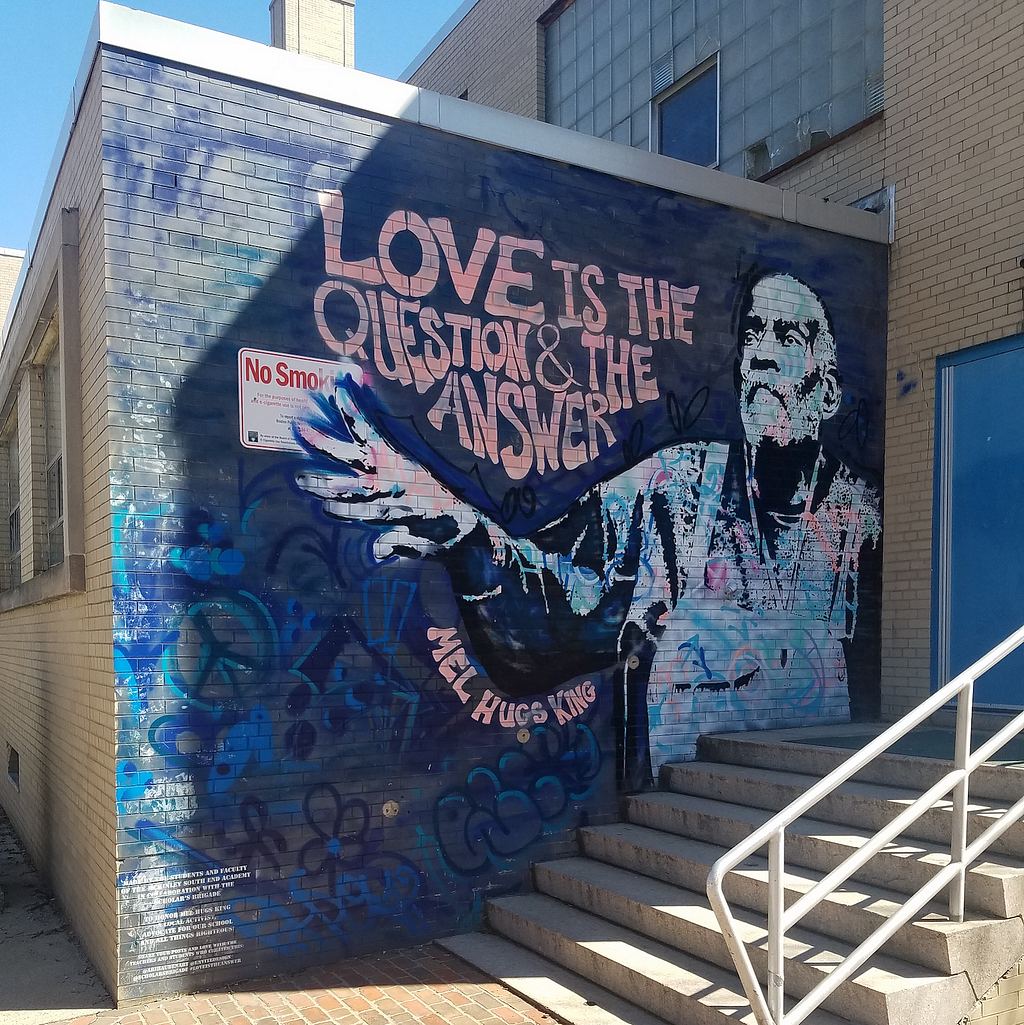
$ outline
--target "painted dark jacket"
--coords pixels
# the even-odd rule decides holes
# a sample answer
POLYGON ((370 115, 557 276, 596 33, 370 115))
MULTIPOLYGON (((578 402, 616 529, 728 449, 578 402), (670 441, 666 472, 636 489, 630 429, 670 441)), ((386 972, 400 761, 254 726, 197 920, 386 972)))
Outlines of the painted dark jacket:
POLYGON ((761 497, 748 471, 746 443, 740 441, 670 446, 587 492, 557 521, 526 539, 510 540, 499 551, 482 528, 442 555, 477 656, 492 681, 513 696, 538 693, 574 675, 610 666, 647 641, 652 680, 668 672, 673 685, 683 684, 686 666, 672 666, 695 633, 724 634, 697 656, 707 683, 741 684, 763 697, 772 677, 784 673, 789 691, 803 702, 845 703, 845 696, 823 694, 830 678, 844 686, 847 662, 864 658, 850 651, 857 637, 862 555, 875 556, 881 534, 878 492, 832 456, 819 449, 806 498, 800 505, 782 507, 761 497), (732 651, 728 635, 745 633, 744 655, 732 651), (798 670, 793 660, 810 650, 818 662, 798 670))

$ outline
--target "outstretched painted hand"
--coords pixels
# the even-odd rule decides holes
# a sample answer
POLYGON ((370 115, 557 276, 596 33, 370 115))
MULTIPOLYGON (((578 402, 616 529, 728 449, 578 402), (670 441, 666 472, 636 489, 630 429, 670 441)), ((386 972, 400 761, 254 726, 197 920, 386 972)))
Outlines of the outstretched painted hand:
POLYGON ((374 542, 374 557, 381 561, 397 555, 420 557, 451 547, 477 527, 481 519, 474 508, 454 495, 418 463, 393 448, 366 421, 343 384, 335 390, 337 406, 351 440, 347 440, 313 424, 297 423, 296 428, 306 445, 337 466, 337 472, 311 469, 295 475, 301 489, 322 499, 324 512, 333 517, 386 527, 374 542))

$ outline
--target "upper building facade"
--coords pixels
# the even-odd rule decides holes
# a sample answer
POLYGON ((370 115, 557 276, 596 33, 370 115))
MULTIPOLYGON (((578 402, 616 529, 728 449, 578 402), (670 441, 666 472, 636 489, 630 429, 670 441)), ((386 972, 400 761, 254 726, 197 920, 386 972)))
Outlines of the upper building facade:
POLYGON ((20 273, 24 256, 22 251, 0 248, 0 326, 4 322, 20 273))
POLYGON ((408 81, 625 144, 718 168, 728 173, 759 178, 880 114, 884 103, 882 0, 821 0, 817 3, 720 0, 578 0, 541 5, 532 0, 478 0, 436 45, 405 73, 408 81))

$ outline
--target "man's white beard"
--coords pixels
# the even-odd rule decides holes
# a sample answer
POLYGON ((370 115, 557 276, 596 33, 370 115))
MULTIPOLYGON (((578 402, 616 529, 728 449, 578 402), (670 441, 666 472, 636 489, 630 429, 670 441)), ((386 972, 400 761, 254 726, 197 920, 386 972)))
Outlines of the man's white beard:
POLYGON ((747 441, 755 451, 762 439, 770 439, 780 447, 818 436, 822 417, 820 402, 808 401, 806 396, 796 394, 798 389, 791 386, 780 387, 774 383, 752 381, 745 384, 741 408, 741 416, 747 441))

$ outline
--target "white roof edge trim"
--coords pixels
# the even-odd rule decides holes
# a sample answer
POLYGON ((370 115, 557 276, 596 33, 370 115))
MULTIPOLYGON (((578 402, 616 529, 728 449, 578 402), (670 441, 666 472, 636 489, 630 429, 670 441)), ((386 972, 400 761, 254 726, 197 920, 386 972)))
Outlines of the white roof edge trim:
POLYGON ((316 59, 100 0, 28 245, 27 252, 3 328, 0 350, 5 345, 27 274, 31 268, 40 231, 98 48, 102 45, 135 52, 182 65, 356 109, 366 113, 440 129, 459 136, 533 154, 746 211, 875 242, 889 243, 888 221, 885 217, 636 149, 316 59))
POLYGON ((796 203, 793 192, 667 158, 508 113, 265 45, 104 2, 99 4, 101 43, 361 110, 367 113, 417 123, 458 135, 667 188, 683 194, 874 241, 887 241, 887 230, 879 215, 830 203, 802 194, 796 203))
POLYGON ((0 256, 16 258, 24 258, 25 254, 25 250, 19 250, 8 248, 0 247, 0 256))
POLYGON ((479 0, 465 0, 443 24, 400 75, 398 81, 407 82, 422 66, 433 51, 445 40, 479 0))

